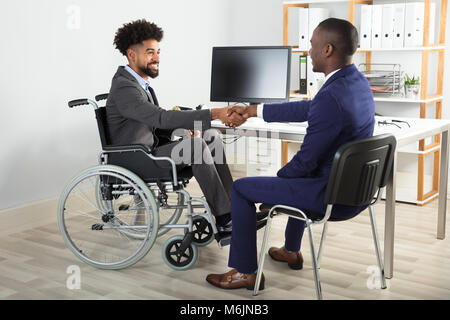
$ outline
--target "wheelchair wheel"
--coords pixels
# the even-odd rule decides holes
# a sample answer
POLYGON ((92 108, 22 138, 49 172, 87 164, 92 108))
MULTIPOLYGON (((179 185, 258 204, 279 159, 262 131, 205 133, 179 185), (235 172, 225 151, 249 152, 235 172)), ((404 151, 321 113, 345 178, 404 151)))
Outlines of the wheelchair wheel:
POLYGON ((175 270, 186 270, 190 268, 196 261, 198 257, 198 251, 196 245, 192 243, 182 252, 180 251, 180 247, 183 240, 185 236, 179 235, 175 235, 168 239, 165 243, 162 249, 162 255, 163 259, 168 266, 175 270))
MULTIPOLYGON (((193 230, 192 230, 194 234, 193 243, 197 246, 206 246, 211 243, 214 239, 214 236, 212 228, 210 224, 204 217, 200 216, 196 216, 194 217, 193 218, 193 230)), ((189 231, 185 228, 185 233, 189 231)), ((187 221, 186 224, 188 223, 187 221)))
POLYGON ((158 204, 159 208, 159 222, 158 237, 166 233, 171 229, 164 227, 164 225, 171 224, 176 224, 178 221, 183 211, 184 199, 184 194, 179 192, 173 193, 175 192, 166 193, 168 197, 166 203, 161 204, 161 203, 158 204))
POLYGON ((159 223, 157 206, 152 194, 146 185, 140 178, 130 171, 120 167, 109 165, 99 165, 85 170, 78 174, 68 183, 60 197, 58 209, 58 223, 60 231, 66 244, 76 256, 85 262, 95 267, 105 269, 121 269, 132 265, 145 256, 155 242, 159 223), (135 216, 139 217, 138 222, 135 216))

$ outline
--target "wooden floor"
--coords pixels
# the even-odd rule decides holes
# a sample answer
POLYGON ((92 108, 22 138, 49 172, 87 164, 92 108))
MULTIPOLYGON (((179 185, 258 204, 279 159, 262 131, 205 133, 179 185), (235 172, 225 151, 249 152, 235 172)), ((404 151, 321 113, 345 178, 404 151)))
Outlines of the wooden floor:
MULTIPOLYGON (((245 289, 231 290, 220 290, 207 283, 204 278, 210 273, 221 273, 228 270, 227 264, 229 247, 220 249, 215 242, 199 249, 199 258, 193 268, 187 271, 174 271, 165 264, 161 255, 161 249, 166 238, 181 232, 173 230, 158 239, 148 255, 132 267, 118 271, 106 271, 93 268, 78 260, 64 244, 57 226, 56 211, 56 201, 46 201, 29 206, 0 211, 0 299, 251 299, 255 300, 274 299, 315 299, 315 291, 308 239, 304 237, 302 251, 305 258, 304 270, 293 271, 285 265, 267 258, 265 264, 266 288, 256 297, 252 297, 252 292, 245 289), (68 277, 67 268, 73 265, 79 266, 81 271, 81 289, 69 290, 66 285, 68 277)), ((447 239, 436 240, 437 204, 436 200, 425 207, 403 204, 397 204, 394 277, 388 281, 388 288, 384 290, 374 289, 370 286, 376 261, 370 226, 370 221, 367 210, 348 222, 330 223, 320 274, 324 299, 450 299, 450 225, 447 219, 447 239)), ((276 217, 274 221, 269 245, 279 246, 283 244, 285 217, 276 217)), ((381 243, 384 238, 384 203, 382 200, 375 208, 381 243)), ((187 189, 194 195, 199 195, 198 185, 192 180, 187 189)), ((320 237, 321 229, 315 228, 316 244, 320 237)), ((258 233, 258 248, 261 243, 263 230, 258 233)))

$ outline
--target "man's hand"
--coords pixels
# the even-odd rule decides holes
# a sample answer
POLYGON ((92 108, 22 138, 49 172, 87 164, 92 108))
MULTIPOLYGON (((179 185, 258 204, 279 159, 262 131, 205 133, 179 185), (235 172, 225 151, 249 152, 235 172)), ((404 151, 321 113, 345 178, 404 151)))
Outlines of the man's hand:
POLYGON ((186 130, 190 138, 200 138, 201 136, 201 132, 198 130, 186 130))
POLYGON ((226 125, 233 128, 237 127, 243 124, 246 120, 241 114, 234 112, 230 112, 228 108, 227 111, 227 118, 225 122, 222 122, 226 125))
POLYGON ((242 116, 245 120, 251 117, 253 117, 257 116, 257 106, 255 105, 251 105, 246 107, 244 106, 233 105, 229 107, 227 113, 229 117, 233 114, 238 114, 242 116))
POLYGON ((230 127, 235 127, 239 126, 245 122, 247 118, 243 118, 239 113, 233 112, 228 113, 228 111, 229 107, 226 107, 222 108, 215 108, 211 109, 211 120, 220 119, 222 123, 230 127))

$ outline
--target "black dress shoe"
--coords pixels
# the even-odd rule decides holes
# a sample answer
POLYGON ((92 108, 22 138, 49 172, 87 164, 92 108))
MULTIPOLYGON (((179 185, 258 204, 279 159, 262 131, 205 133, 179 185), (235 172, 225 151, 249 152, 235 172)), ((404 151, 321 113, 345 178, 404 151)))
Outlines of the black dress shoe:
POLYGON ((232 231, 232 223, 231 219, 228 223, 222 226, 220 225, 217 226, 218 231, 224 233, 231 233, 232 231))
MULTIPOLYGON (((232 231, 232 220, 229 221, 229 222, 222 226, 223 225, 217 225, 217 228, 219 232, 226 233, 231 233, 232 231)), ((256 219, 257 217, 257 225, 259 225, 258 223, 265 219, 268 215, 268 211, 266 212, 257 212, 256 219)))

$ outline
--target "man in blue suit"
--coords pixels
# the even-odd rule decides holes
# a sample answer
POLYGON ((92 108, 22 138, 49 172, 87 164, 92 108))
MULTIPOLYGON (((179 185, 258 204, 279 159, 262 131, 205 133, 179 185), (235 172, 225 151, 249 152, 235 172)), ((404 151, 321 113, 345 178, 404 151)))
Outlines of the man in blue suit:
MULTIPOLYGON (((231 199, 231 210, 233 229, 228 265, 232 270, 223 274, 209 274, 206 279, 211 284, 224 289, 242 288, 253 289, 255 283, 257 267, 256 224, 256 212, 255 203, 263 203, 281 204, 324 215, 326 208, 324 197, 329 174, 334 156, 339 147, 347 142, 372 136, 375 122, 374 118, 375 106, 372 93, 368 82, 352 63, 352 56, 356 52, 358 41, 358 34, 356 29, 349 21, 331 18, 321 22, 312 35, 310 54, 314 72, 322 72, 326 76, 324 85, 311 101, 300 101, 276 104, 243 107, 234 106, 231 112, 238 112, 246 118, 256 116, 261 117, 267 122, 299 122, 308 121, 307 131, 301 148, 288 164, 279 170, 276 177, 248 177, 237 180, 232 184, 231 199)), ((305 223, 290 217, 285 230, 285 245, 280 248, 270 248, 269 254, 272 259, 287 263, 290 268, 302 270, 303 260, 300 249, 305 223)), ((366 208, 335 205, 331 215, 338 218, 352 218, 366 208)), ((261 280, 260 290, 264 288, 264 274, 261 280)))

